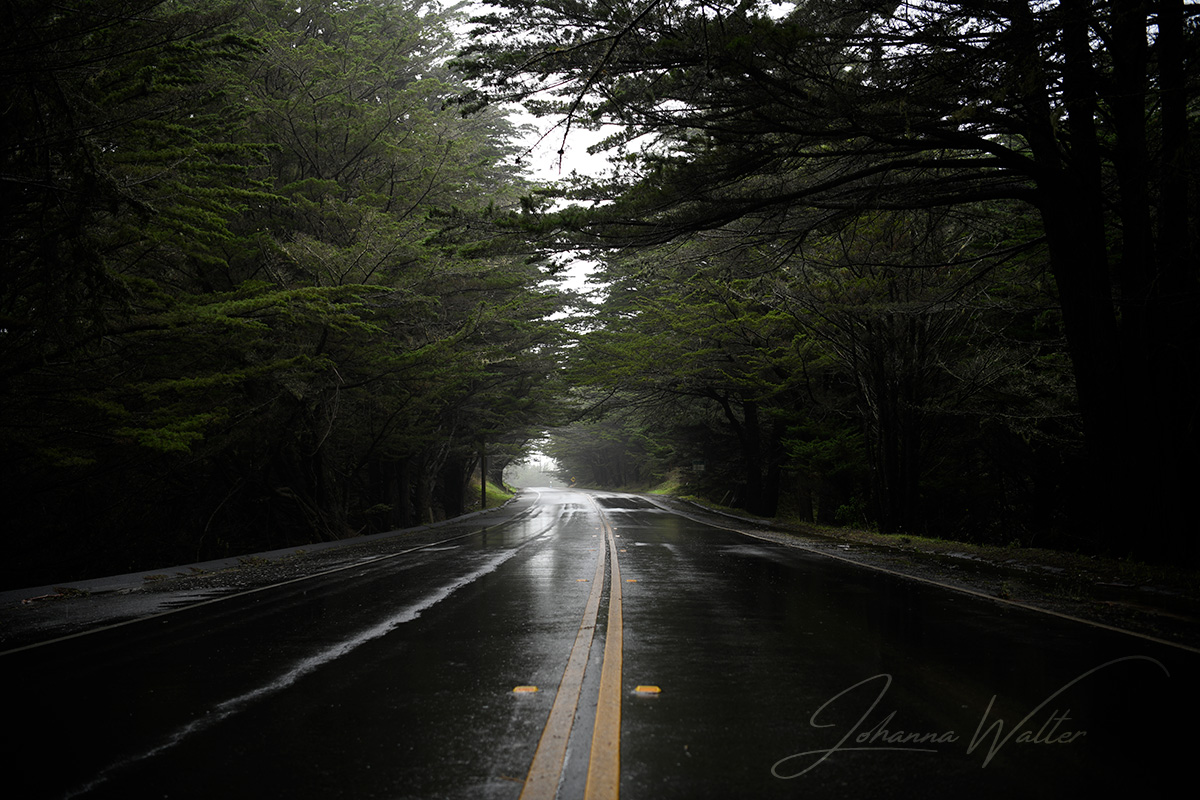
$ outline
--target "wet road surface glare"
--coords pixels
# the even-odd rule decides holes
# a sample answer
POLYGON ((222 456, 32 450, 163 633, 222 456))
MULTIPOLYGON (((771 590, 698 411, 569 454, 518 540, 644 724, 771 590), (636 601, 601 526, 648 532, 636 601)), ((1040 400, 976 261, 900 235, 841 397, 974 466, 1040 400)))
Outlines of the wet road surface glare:
POLYGON ((486 526, 449 531, 444 543, 350 569, 0 656, 0 673, 9 696, 7 726, 19 741, 5 752, 17 797, 312 798, 839 798, 1078 797, 1129 792, 1150 796, 1189 775, 1194 738, 1187 730, 1200 698, 1200 653, 934 586, 761 539, 669 511, 646 497, 599 492, 536 490, 486 526))

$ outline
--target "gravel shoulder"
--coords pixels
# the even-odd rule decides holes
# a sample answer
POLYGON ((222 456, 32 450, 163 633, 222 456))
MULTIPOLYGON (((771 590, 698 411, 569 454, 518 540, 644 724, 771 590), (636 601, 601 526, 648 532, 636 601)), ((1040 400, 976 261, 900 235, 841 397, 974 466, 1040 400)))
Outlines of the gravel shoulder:
MULTIPOLYGON (((882 570, 980 596, 1000 604, 1014 604, 1114 628, 1200 652, 1200 574, 1052 551, 1019 548, 992 548, 841 530, 819 530, 746 519, 675 498, 647 496, 656 505, 699 520, 788 546, 801 548, 865 568, 882 570)), ((498 508, 433 525, 351 540, 173 568, 0 594, 0 654, 44 642, 245 592, 395 556, 512 520, 529 510, 533 495, 524 493, 498 508)))

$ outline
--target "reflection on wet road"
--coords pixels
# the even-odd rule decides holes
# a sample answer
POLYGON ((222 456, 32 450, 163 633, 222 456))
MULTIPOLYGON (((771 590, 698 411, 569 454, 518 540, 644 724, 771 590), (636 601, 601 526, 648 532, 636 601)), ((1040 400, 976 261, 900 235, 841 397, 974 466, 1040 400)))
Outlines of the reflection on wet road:
POLYGON ((22 733, 10 753, 20 797, 593 797, 1069 797, 1162 789, 1188 771, 1194 737, 1185 732, 1200 687, 1200 654, 852 566, 670 513, 646 497, 547 490, 526 496, 485 528, 450 531, 443 543, 314 579, 0 657, 4 686, 31 701, 10 715, 9 728, 22 733))

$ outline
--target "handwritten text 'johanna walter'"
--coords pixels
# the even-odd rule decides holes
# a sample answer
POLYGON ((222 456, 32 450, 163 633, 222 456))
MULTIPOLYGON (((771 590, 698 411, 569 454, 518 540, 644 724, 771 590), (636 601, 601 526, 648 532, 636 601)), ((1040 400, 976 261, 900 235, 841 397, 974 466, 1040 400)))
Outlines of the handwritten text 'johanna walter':
MULTIPOLYGON (((891 674, 878 674, 850 686, 825 702, 810 716, 810 726, 819 729, 837 728, 836 724, 823 721, 837 709, 850 703, 860 688, 875 687, 877 692, 855 723, 830 747, 793 754, 779 760, 772 767, 772 775, 781 779, 797 778, 811 771, 837 752, 897 752, 938 753, 948 745, 956 745, 964 738, 953 730, 937 731, 906 731, 895 726, 896 711, 892 711, 873 724, 867 722, 886 695, 892 683, 891 674)), ((981 766, 986 767, 1007 744, 1055 746, 1071 745, 1087 735, 1071 717, 1071 709, 1061 710, 1054 702, 1072 687, 1100 671, 1120 663, 1135 661, 1150 662, 1169 677, 1166 666, 1149 656, 1126 656, 1102 664, 1085 672, 1058 688, 1011 726, 993 714, 996 695, 991 698, 965 748, 968 755, 980 750, 983 754, 981 766)))

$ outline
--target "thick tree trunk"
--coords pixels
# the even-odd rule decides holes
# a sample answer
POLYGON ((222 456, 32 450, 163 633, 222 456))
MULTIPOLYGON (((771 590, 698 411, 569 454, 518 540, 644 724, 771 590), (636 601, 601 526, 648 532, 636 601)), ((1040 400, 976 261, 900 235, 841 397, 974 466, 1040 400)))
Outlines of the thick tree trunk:
POLYGON ((416 524, 425 524, 434 522, 433 505, 433 497, 434 477, 423 461, 415 465, 416 470, 414 500, 414 514, 416 524))
POLYGON ((1148 182, 1155 174, 1147 149, 1147 6, 1134 0, 1115 3, 1113 19, 1115 171, 1119 180, 1120 230, 1109 232, 1103 205, 1102 160, 1095 127, 1100 89, 1095 75, 1085 9, 1078 0, 1064 2, 1064 90, 1070 135, 1070 156, 1064 159, 1050 135, 1030 138, 1040 166, 1040 204, 1074 369, 1087 450, 1089 496, 1080 505, 1084 532, 1113 553, 1197 562, 1197 539, 1178 525, 1190 515, 1184 494, 1196 485, 1198 357, 1196 267, 1189 253, 1187 184, 1185 163, 1186 115, 1180 113, 1178 54, 1173 50, 1182 25, 1173 0, 1160 3, 1168 27, 1160 47, 1163 132, 1156 226, 1151 219, 1152 202, 1148 182), (1110 263, 1109 246, 1118 240, 1121 248, 1116 264, 1110 263))
POLYGON ((800 522, 813 522, 815 518, 814 489, 813 482, 806 476, 795 477, 794 492, 795 512, 800 522))
POLYGON ((396 475, 396 504, 399 514, 397 521, 400 528, 406 528, 414 526, 419 518, 413 500, 412 459, 409 456, 399 460, 395 465, 396 475))
POLYGON ((741 451, 743 483, 742 492, 734 492, 743 508, 753 514, 769 517, 777 514, 782 483, 782 445, 783 429, 780 423, 772 423, 768 440, 764 444, 762 425, 758 403, 752 400, 741 400, 742 416, 740 420, 734 409, 732 400, 726 395, 715 395, 727 420, 737 436, 741 451))
POLYGON ((408 459, 380 459, 371 463, 371 480, 375 487, 374 496, 379 502, 389 506, 380 523, 385 531, 410 527, 413 523, 413 513, 411 495, 411 484, 408 473, 408 459))
POLYGON ((767 516, 773 515, 777 507, 778 486, 776 481, 774 503, 768 499, 771 493, 763 452, 758 404, 750 399, 741 401, 742 419, 738 417, 730 397, 723 394, 715 396, 738 440, 741 452, 743 485, 740 492, 734 491, 741 507, 753 514, 767 516))
POLYGON ((1085 517, 1077 520, 1081 534, 1092 536, 1105 544, 1113 544, 1114 529, 1104 525, 1122 503, 1119 465, 1123 459, 1120 428, 1125 419, 1120 363, 1120 351, 1104 219, 1100 155, 1096 138, 1096 84, 1088 35, 1089 13, 1080 0, 1064 0, 1062 14, 1063 66, 1062 89, 1071 149, 1065 158, 1055 131, 1055 110, 1045 93, 1048 77, 1042 74, 1029 85, 1039 87, 1024 98, 1031 117, 1028 136, 1037 168, 1038 200, 1060 303, 1089 456, 1086 483, 1095 489, 1094 502, 1083 499, 1076 506, 1085 517))
POLYGON ((861 340, 856 345, 865 368, 859 380, 861 414, 866 422, 865 436, 870 446, 870 464, 876 516, 881 532, 893 534, 918 528, 920 487, 923 470, 925 432, 920 407, 926 400, 924 322, 907 315, 888 314, 868 322, 861 340))
POLYGON ((762 511, 763 516, 773 517, 778 513, 783 477, 783 441, 786 425, 778 420, 774 420, 770 427, 770 433, 767 445, 765 478, 761 497, 762 511))
POLYGON ((456 517, 465 513, 465 506, 468 478, 475 465, 474 461, 460 456, 455 456, 446 459, 438 475, 438 493, 440 504, 446 518, 456 517))
POLYGON ((1200 483, 1200 255, 1196 249, 1196 198, 1190 194, 1189 181, 1194 179, 1195 164, 1189 162, 1189 144, 1192 138, 1188 120, 1184 34, 1184 0, 1159 0, 1157 52, 1161 139, 1157 171, 1156 244, 1157 268, 1155 290, 1149 299, 1148 323, 1156 327, 1150 335, 1155 347, 1149 356, 1157 382, 1145 392, 1148 405, 1163 399, 1162 407, 1152 410, 1150 418, 1165 421, 1170 429, 1157 432, 1168 449, 1159 463, 1160 493, 1164 532, 1171 531, 1164 553, 1169 558, 1200 566, 1200 537, 1179 522, 1194 515, 1192 494, 1200 483))

